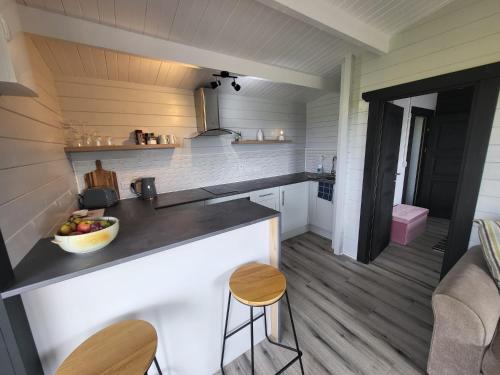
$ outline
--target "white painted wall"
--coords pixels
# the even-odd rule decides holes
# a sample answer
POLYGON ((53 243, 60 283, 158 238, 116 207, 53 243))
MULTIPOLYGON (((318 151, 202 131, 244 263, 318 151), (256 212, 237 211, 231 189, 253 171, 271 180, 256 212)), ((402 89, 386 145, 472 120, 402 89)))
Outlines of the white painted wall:
POLYGON ((196 134, 196 125, 193 95, 192 91, 113 81, 75 78, 60 78, 56 83, 64 119, 67 124, 73 121, 86 122, 86 132, 96 131, 101 136, 112 136, 115 144, 134 142, 129 135, 136 129, 162 134, 175 134, 183 147, 173 150, 111 152, 72 154, 72 160, 80 190, 84 187, 83 174, 95 169, 94 160, 101 159, 105 169, 114 170, 117 174, 122 198, 132 197, 129 187, 130 181, 138 177, 150 175, 157 178, 157 189, 160 193, 211 185, 273 176, 304 171, 306 132, 306 104, 276 101, 240 96, 220 95, 220 110, 221 126, 241 132, 244 138, 255 139, 258 128, 262 128, 266 139, 276 139, 280 129, 284 130, 286 139, 292 140, 293 144, 269 145, 231 145, 232 136, 185 139, 196 134))
MULTIPOLYGON (((365 54, 356 59, 354 67, 350 111, 349 146, 347 183, 345 199, 346 205, 344 223, 344 240, 342 248, 343 254, 356 258, 357 252, 362 185, 368 111, 368 105, 360 96, 364 92, 490 63, 500 61, 500 2, 496 0, 468 1, 458 0, 434 14, 426 20, 393 37, 391 53, 380 56, 365 54)), ((477 217, 500 217, 500 114, 497 110, 494 129, 491 137, 476 214, 477 217)))
POLYGON ((28 38, 24 38, 28 50, 29 60, 39 96, 35 98, 0 96, 0 187, 0 225, 12 265, 16 265, 40 238, 51 234, 59 223, 64 220, 76 206, 76 189, 74 176, 71 167, 63 150, 64 140, 60 110, 51 73, 28 38))
MULTIPOLYGON (((332 168, 332 158, 336 156, 338 136, 339 106, 340 94, 333 92, 325 95, 313 101, 307 103, 307 127, 306 134, 305 165, 305 170, 309 172, 315 172, 323 157, 323 166, 326 173, 330 172, 332 168)), ((333 209, 333 202, 326 201, 317 197, 318 189, 318 183, 312 181, 309 185, 309 230, 327 238, 332 238, 333 209)))
POLYGON ((401 138, 399 152, 397 172, 396 181, 394 201, 394 205, 401 204, 404 185, 405 171, 407 163, 406 159, 407 155, 408 145, 412 114, 411 113, 411 107, 417 107, 434 110, 436 106, 437 94, 431 94, 396 100, 392 103, 404 108, 404 111, 402 125, 401 138))
MULTIPOLYGON (((481 186, 479 194, 479 199, 476 208, 475 218, 500 220, 500 98, 499 98, 494 119, 492 132, 490 138, 490 143, 486 159, 481 186)), ((474 225, 471 235, 470 245, 480 244, 476 225, 474 225)))
POLYGON ((408 177, 407 182, 406 197, 401 197, 407 202, 412 202, 414 201, 416 189, 418 168, 421 157, 422 135, 424 128, 425 122, 424 120, 425 118, 421 116, 416 116, 414 123, 413 136, 411 142, 411 152, 407 161, 408 167, 408 177))
POLYGON ((306 163, 305 170, 309 172, 315 172, 322 156, 324 156, 324 171, 328 173, 331 169, 332 159, 336 154, 338 126, 339 104, 339 93, 332 92, 321 97, 313 101, 307 103, 307 120, 306 143, 306 163))
MULTIPOLYGON (((22 299, 45 374, 54 374, 57 368, 71 351, 92 334, 109 325, 125 319, 142 319, 151 323, 157 330, 159 341, 157 357, 164 374, 211 375, 218 370, 221 352, 225 313, 227 304, 229 277, 234 270, 243 264, 256 261, 269 264, 270 225, 268 220, 98 271, 22 294, 22 299)), ((228 363, 251 348, 248 327, 227 341, 225 358, 228 363)), ((249 320, 249 308, 232 299, 229 330, 249 320)), ((256 344, 264 338, 264 327, 262 318, 255 326, 256 344)), ((157 374, 156 369, 152 368, 149 374, 157 374)))

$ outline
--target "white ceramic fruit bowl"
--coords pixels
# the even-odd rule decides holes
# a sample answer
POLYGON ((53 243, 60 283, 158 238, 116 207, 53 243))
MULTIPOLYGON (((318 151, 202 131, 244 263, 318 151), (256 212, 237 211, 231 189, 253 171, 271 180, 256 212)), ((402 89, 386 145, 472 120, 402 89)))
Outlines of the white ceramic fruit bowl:
POLYGON ((66 251, 72 253, 83 254, 93 252, 102 249, 115 239, 119 230, 119 220, 114 217, 105 217, 92 217, 92 221, 103 220, 109 220, 114 222, 112 225, 104 229, 94 232, 84 234, 64 236, 58 235, 56 233, 52 242, 56 244, 66 251))

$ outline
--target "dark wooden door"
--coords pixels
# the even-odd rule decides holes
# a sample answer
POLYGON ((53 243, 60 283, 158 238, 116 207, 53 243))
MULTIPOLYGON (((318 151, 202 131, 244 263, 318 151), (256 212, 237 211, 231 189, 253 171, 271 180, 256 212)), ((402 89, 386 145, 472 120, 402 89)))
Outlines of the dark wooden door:
POLYGON ((435 117, 426 126, 426 139, 424 147, 423 164, 417 196, 417 205, 429 209, 429 216, 451 219, 464 151, 469 115, 473 90, 470 88, 444 92, 439 94, 435 117))
POLYGON ((378 163, 377 192, 378 203, 375 209, 373 228, 374 233, 373 237, 372 250, 370 256, 372 261, 386 248, 389 243, 390 239, 392 219, 392 213, 394 198, 396 177, 403 117, 404 111, 402 107, 389 103, 384 103, 384 110, 382 130, 380 144, 380 158, 378 163))

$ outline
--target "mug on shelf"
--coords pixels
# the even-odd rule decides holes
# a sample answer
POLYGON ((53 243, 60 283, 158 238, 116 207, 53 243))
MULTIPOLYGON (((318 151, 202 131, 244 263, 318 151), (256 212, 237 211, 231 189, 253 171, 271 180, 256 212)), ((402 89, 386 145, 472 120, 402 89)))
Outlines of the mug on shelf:
POLYGON ((168 139, 168 143, 171 144, 176 144, 176 137, 173 135, 167 135, 168 139))
POLYGON ((169 140, 167 136, 165 135, 159 135, 158 138, 158 142, 159 144, 163 144, 164 145, 169 143, 169 140))

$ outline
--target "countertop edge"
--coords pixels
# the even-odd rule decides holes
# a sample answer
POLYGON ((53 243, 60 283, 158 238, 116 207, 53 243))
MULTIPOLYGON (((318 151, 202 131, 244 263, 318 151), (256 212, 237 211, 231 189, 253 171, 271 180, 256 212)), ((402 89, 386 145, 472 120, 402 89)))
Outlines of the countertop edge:
POLYGON ((179 200, 172 204, 162 205, 156 205, 155 208, 160 209, 169 208, 185 204, 207 201, 213 199, 228 197, 236 195, 250 193, 264 189, 268 189, 283 186, 310 181, 319 182, 331 182, 335 183, 335 180, 330 180, 326 178, 318 177, 313 177, 316 173, 306 172, 299 172, 295 173, 268 177, 260 179, 237 181, 238 182, 209 186, 205 186, 194 189, 183 190, 158 194, 161 196, 165 197, 171 194, 178 194, 184 191, 187 191, 199 189, 204 191, 212 195, 211 197, 193 199, 191 200, 179 200), (221 194, 215 194, 206 189, 210 188, 236 184, 243 184, 247 183, 250 185, 259 180, 274 179, 278 179, 281 178, 284 180, 269 185, 265 187, 257 186, 259 187, 253 187, 229 193, 221 194), (296 176, 296 180, 286 180, 292 176, 296 176))
POLYGON ((12 289, 8 289, 8 288, 0 293, 0 298, 5 299, 47 286, 54 284, 101 270, 112 267, 144 257, 168 250, 194 242, 248 226, 277 217, 280 217, 281 213, 277 212, 276 213, 233 226, 222 229, 199 236, 193 237, 186 240, 163 246, 126 257, 115 260, 82 270, 48 279, 43 281, 12 289))

